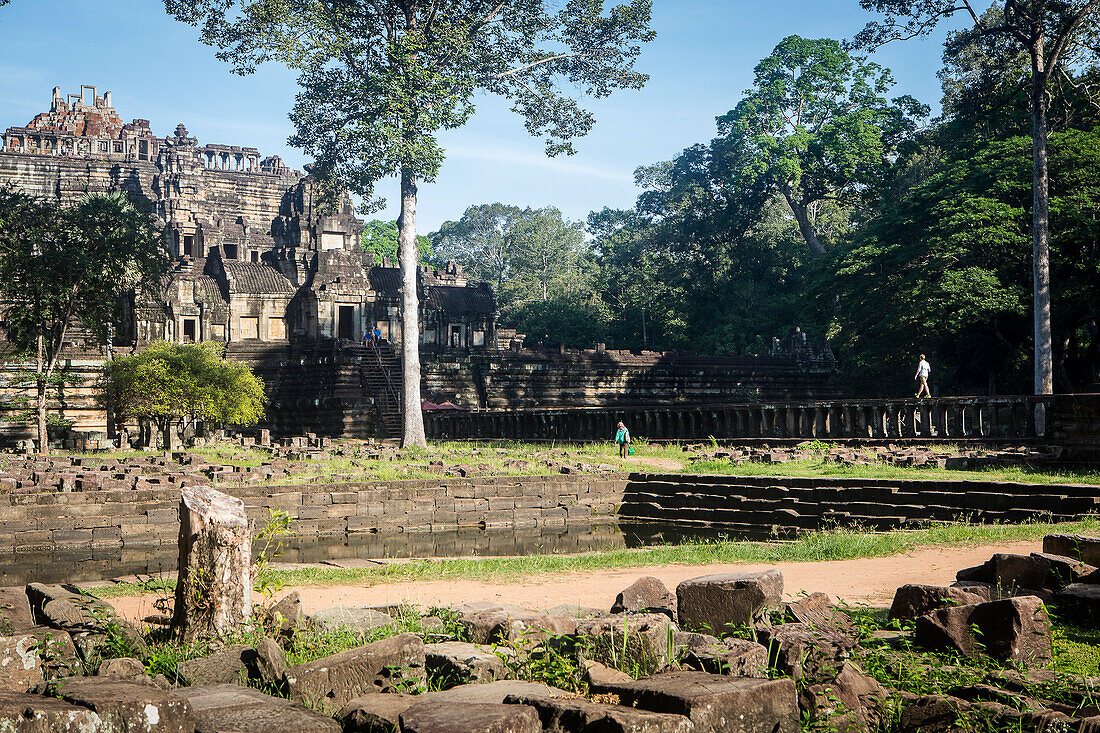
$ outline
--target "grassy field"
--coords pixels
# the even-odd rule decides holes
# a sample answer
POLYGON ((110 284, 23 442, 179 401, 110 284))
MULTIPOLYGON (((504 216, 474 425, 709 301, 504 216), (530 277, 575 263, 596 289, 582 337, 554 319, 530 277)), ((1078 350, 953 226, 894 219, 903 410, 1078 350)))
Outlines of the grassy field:
MULTIPOLYGON (((923 546, 967 546, 1039 539, 1050 532, 1093 534, 1100 532, 1100 517, 1091 517, 1082 521, 1066 523, 989 524, 949 523, 925 529, 869 532, 854 528, 839 528, 806 533, 791 541, 769 542, 730 541, 695 541, 637 549, 622 549, 567 555, 548 554, 494 558, 454 558, 396 561, 374 568, 343 568, 307 566, 291 569, 265 568, 258 581, 273 587, 305 585, 376 585, 385 583, 467 579, 513 581, 545 575, 670 565, 704 565, 717 563, 808 562, 890 556, 923 546)), ((165 590, 164 581, 125 583, 101 587, 96 592, 110 598, 165 590)))

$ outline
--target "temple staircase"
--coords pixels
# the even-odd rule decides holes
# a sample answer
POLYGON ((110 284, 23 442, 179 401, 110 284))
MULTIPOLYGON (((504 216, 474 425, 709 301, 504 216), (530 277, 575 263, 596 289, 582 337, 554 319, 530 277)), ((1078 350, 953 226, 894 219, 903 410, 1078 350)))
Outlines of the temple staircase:
POLYGON ((378 410, 381 438, 401 438, 403 424, 401 408, 401 397, 403 388, 401 359, 390 343, 384 342, 375 347, 354 347, 360 358, 360 381, 362 393, 374 399, 378 410))

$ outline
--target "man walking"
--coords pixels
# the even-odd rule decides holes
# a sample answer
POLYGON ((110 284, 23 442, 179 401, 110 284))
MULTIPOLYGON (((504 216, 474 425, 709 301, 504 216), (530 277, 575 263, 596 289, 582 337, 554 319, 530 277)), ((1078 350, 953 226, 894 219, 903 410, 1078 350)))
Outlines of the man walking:
POLYGON ((920 385, 916 394, 916 398, 927 397, 931 397, 930 391, 928 385, 928 379, 931 369, 930 365, 924 354, 921 354, 916 373, 915 379, 919 381, 920 385))

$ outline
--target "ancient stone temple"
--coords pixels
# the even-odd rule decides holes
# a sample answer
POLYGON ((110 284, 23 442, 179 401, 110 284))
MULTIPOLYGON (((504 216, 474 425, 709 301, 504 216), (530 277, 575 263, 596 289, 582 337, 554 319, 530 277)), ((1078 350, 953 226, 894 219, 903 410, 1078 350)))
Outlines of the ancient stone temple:
MULTIPOLYGON (((291 170, 277 157, 262 157, 256 148, 201 143, 181 124, 167 137, 157 137, 146 119, 124 123, 107 92, 86 85, 66 98, 55 87, 49 111, 5 132, 0 153, 0 184, 13 185, 39 197, 71 205, 88 192, 125 191, 148 203, 160 222, 175 263, 156 297, 129 298, 116 329, 116 354, 158 340, 224 342, 227 356, 250 364, 268 387, 267 427, 284 434, 315 433, 350 436, 393 435, 400 430, 401 384, 400 271, 361 249, 361 226, 346 195, 334 206, 322 204, 320 189, 308 173, 291 170), (376 328, 384 336, 381 348, 363 348, 361 339, 376 328)), ((553 343, 530 348, 513 329, 497 329, 496 299, 488 285, 468 282, 461 268, 453 262, 438 270, 421 267, 417 282, 421 318, 420 339, 424 399, 472 410, 736 402, 764 399, 807 399, 832 394, 829 379, 836 369, 832 355, 798 337, 760 357, 703 357, 665 352, 563 349, 553 343)), ((50 397, 56 414, 79 430, 104 431, 105 415, 94 399, 94 384, 106 354, 105 345, 85 341, 77 331, 65 349, 65 366, 82 385, 50 397)), ((0 437, 26 437, 29 430, 14 419, 15 410, 0 400, 0 437)), ((0 399, 4 393, 19 365, 0 362, 0 399)))
MULTIPOLYGON (((163 225, 167 245, 177 261, 160 297, 131 302, 118 332, 118 345, 147 343, 153 340, 285 343, 292 340, 342 339, 355 342, 377 327, 389 341, 401 342, 398 320, 400 274, 375 262, 360 244, 361 226, 346 195, 334 208, 321 205, 317 188, 308 174, 290 169, 276 156, 263 158, 255 148, 200 143, 180 124, 169 137, 155 137, 146 119, 124 123, 112 104, 112 94, 87 85, 65 98, 55 87, 50 108, 23 127, 8 128, 0 158, 0 179, 38 196, 72 204, 87 192, 124 190, 148 202, 163 225)), ((437 273, 425 270, 420 276, 424 345, 467 349, 495 347, 495 302, 489 289, 469 286, 457 265, 437 273)))

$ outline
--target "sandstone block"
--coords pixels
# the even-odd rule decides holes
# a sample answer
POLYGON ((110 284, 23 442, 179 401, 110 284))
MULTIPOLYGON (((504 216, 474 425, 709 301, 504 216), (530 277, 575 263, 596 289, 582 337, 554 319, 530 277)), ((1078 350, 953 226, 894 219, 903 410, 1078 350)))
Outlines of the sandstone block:
POLYGON ((767 680, 729 677, 694 671, 664 672, 646 679, 614 686, 611 691, 618 695, 622 704, 650 711, 683 715, 690 719, 697 733, 794 733, 799 730, 799 714, 794 681, 790 679, 767 680))
POLYGON ((851 620, 848 615, 836 607, 832 600, 826 593, 814 592, 791 603, 784 604, 784 615, 787 621, 793 623, 801 623, 816 628, 827 628, 847 632, 851 630, 851 620))
POLYGON ((255 649, 246 645, 234 645, 205 657, 190 659, 178 665, 179 672, 191 685, 204 686, 223 684, 245 684, 255 668, 257 654, 255 649))
POLYGON ((785 624, 777 626, 761 628, 756 637, 769 651, 769 662, 771 666, 797 680, 818 681, 834 677, 857 644, 855 640, 835 630, 814 628, 803 624, 785 624))
POLYGON ((553 698, 522 696, 510 696, 504 701, 508 704, 525 705, 535 708, 541 721, 542 729, 547 733, 588 733, 592 731, 605 731, 609 733, 692 733, 694 726, 684 715, 650 712, 624 706, 603 704, 575 698, 553 698))
POLYGON ((631 676, 618 670, 612 669, 600 663, 593 660, 584 660, 585 673, 584 674, 585 680, 593 690, 599 692, 607 685, 633 681, 631 676))
POLYGON ((286 668, 285 654, 283 648, 271 638, 265 637, 257 644, 255 651, 256 655, 255 666, 260 679, 269 684, 278 686, 282 684, 286 668))
POLYGON ((104 723, 94 711, 48 696, 19 692, 0 690, 0 730, 16 733, 113 733, 116 729, 104 723))
POLYGON ((463 685, 443 691, 428 693, 422 696, 423 699, 453 703, 501 703, 510 695, 527 695, 545 697, 556 697, 569 695, 565 691, 542 683, 513 680, 502 680, 489 683, 463 685))
POLYGON ((1044 537, 1043 544, 1043 552, 1077 559, 1094 566, 1100 567, 1100 537, 1096 537, 1068 534, 1052 534, 1044 537))
POLYGON ((766 678, 769 662, 769 650, 759 643, 739 638, 730 637, 720 642, 692 650, 685 655, 683 662, 687 667, 712 673, 732 676, 766 678))
POLYGON ((1000 661, 1039 664, 1051 661, 1052 655, 1050 623, 1042 601, 1035 596, 1024 596, 979 604, 940 609, 918 618, 915 630, 915 641, 925 647, 935 649, 953 649, 968 657, 979 657, 983 652, 1000 661))
POLYGON ((845 727, 848 731, 858 730, 865 731, 876 730, 882 718, 883 708, 888 693, 876 680, 866 675, 857 666, 845 662, 834 679, 806 687, 800 695, 800 705, 812 720, 830 719, 837 715, 846 716, 845 727))
POLYGON ((404 733, 470 733, 475 730, 479 733, 542 733, 542 727, 539 716, 533 707, 522 705, 429 702, 425 701, 412 706, 400 714, 400 730, 404 733))
POLYGON ((515 606, 484 603, 482 604, 467 604, 456 609, 462 614, 457 620, 466 630, 472 642, 478 644, 489 644, 500 640, 513 641, 524 635, 542 631, 557 634, 574 633, 577 624, 570 619, 553 617, 546 613, 515 606))
POLYGON ((684 581, 678 585, 676 592, 679 623, 687 630, 718 634, 751 625, 762 616, 766 607, 779 605, 782 597, 783 581, 780 571, 772 569, 755 573, 736 573, 705 576, 684 581))
POLYGON ((336 716, 340 720, 345 733, 391 733, 399 728, 400 723, 399 718, 402 713, 414 704, 423 701, 423 697, 397 693, 390 694, 370 694, 355 698, 347 703, 336 716))
POLYGON ((428 673, 441 680, 448 687, 471 682, 478 683, 499 680, 508 676, 508 670, 501 658, 491 651, 473 644, 461 642, 444 642, 425 645, 425 666, 428 673))
POLYGON ((669 634, 677 631, 676 625, 664 613, 618 615, 594 619, 577 620, 575 633, 579 636, 589 638, 591 645, 588 653, 591 659, 607 665, 641 669, 644 674, 651 674, 667 664, 669 634))
POLYGON ((300 599, 298 591, 292 591, 285 596, 272 606, 264 615, 264 628, 270 632, 281 637, 292 637, 304 617, 301 607, 300 599))
POLYGON ((292 700, 334 712, 344 707, 350 700, 370 692, 394 692, 422 689, 426 684, 424 643, 414 634, 401 634, 287 669, 285 676, 288 691, 292 700))
POLYGON ((1096 626, 1100 621, 1100 585, 1093 584, 1075 583, 1067 586, 1055 596, 1059 612, 1066 618, 1085 625, 1096 626))
POLYGON ((395 625, 394 619, 389 615, 370 608, 334 607, 317 612, 310 617, 312 621, 328 629, 345 628, 362 633, 367 633, 375 629, 395 625))
POLYGON ((140 731, 144 733, 193 733, 195 726, 195 715, 189 703, 155 687, 98 677, 60 679, 48 684, 47 693, 68 702, 94 711, 110 730, 129 731, 140 731))
POLYGON ((152 684, 152 679, 148 677, 144 666, 138 659, 123 657, 105 660, 99 665, 96 675, 100 677, 106 677, 122 681, 135 682, 141 684, 152 684))
POLYGON ((33 627, 35 623, 32 616, 30 604, 25 588, 21 586, 13 587, 0 587, 0 633, 9 634, 21 632, 33 627))
POLYGON ((186 701, 194 712, 195 720, 195 733, 222 733, 226 731, 247 731, 251 733, 340 733, 340 725, 331 718, 285 699, 271 696, 250 688, 227 684, 210 686, 186 687, 175 690, 170 693, 173 698, 186 701))
POLYGON ((618 594, 610 610, 613 613, 633 612, 650 610, 655 611, 659 610, 666 612, 671 616, 675 614, 676 598, 660 579, 650 576, 646 576, 637 580, 618 594))
POLYGON ((39 640, 32 634, 20 634, 9 636, 0 636, 0 690, 25 692, 45 680, 39 640))
POLYGON ((947 587, 917 584, 908 584, 897 588, 889 613, 889 619, 914 619, 941 608, 964 605, 972 605, 990 600, 987 593, 981 595, 971 592, 966 587, 947 587))

